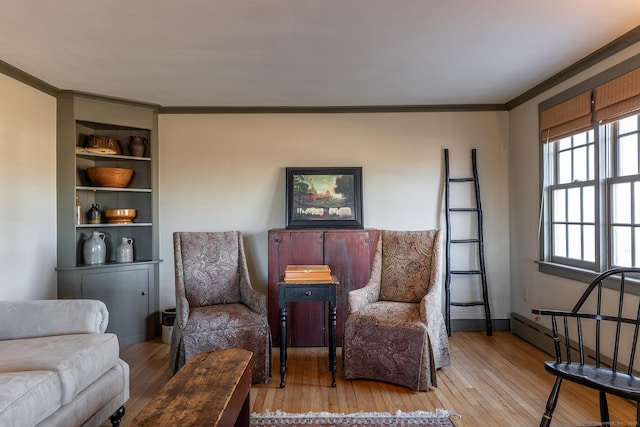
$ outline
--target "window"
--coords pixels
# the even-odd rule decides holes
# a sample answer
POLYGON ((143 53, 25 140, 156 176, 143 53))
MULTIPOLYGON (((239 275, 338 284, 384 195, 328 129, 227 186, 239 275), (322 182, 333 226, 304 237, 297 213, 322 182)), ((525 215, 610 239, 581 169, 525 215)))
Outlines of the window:
POLYGON ((607 127, 607 134, 611 134, 611 141, 613 145, 614 163, 612 176, 607 179, 608 193, 611 197, 608 203, 610 211, 610 221, 609 232, 611 244, 609 266, 625 266, 636 267, 640 266, 640 190, 639 125, 640 115, 635 115, 615 122, 607 127))
POLYGON ((551 258, 553 262, 579 265, 587 262, 590 268, 595 262, 596 251, 595 226, 595 189, 596 185, 594 169, 595 161, 595 145, 593 129, 578 134, 566 137, 554 142, 551 146, 553 162, 552 179, 548 189, 550 198, 551 226, 551 258))
POLYGON ((583 93, 546 108, 541 108, 540 125, 543 156, 542 211, 543 217, 541 262, 592 271, 600 271, 613 267, 640 267, 640 67, 602 83, 583 93))

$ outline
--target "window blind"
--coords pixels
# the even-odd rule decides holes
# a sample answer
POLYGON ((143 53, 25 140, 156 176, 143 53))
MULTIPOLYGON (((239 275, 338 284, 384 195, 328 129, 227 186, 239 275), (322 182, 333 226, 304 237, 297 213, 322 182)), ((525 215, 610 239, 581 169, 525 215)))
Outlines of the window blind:
POLYGON ((640 67, 606 83, 596 88, 596 113, 598 121, 604 124, 632 115, 640 113, 640 67))
POLYGON ((540 128, 542 140, 544 142, 557 140, 567 136, 588 130, 593 127, 592 100, 592 89, 586 92, 541 112, 540 123, 540 128))

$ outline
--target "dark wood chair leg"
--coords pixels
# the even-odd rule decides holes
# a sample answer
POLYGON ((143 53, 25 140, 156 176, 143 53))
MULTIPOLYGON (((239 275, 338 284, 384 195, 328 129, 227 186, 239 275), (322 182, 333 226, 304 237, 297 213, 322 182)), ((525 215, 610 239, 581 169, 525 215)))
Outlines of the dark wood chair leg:
POLYGON ((606 393, 602 391, 599 391, 599 400, 600 408, 601 422, 605 425, 609 425, 610 421, 608 406, 607 400, 606 393))
POLYGON ((124 406, 122 406, 116 410, 110 417, 110 420, 113 427, 117 427, 121 425, 120 424, 121 420, 125 413, 125 409, 124 406))
POLYGON ((557 403, 560 387, 562 382, 562 378, 557 377, 555 381, 554 385, 548 399, 545 412, 542 418, 540 423, 540 427, 549 427, 551 422, 553 413, 555 409, 557 403))

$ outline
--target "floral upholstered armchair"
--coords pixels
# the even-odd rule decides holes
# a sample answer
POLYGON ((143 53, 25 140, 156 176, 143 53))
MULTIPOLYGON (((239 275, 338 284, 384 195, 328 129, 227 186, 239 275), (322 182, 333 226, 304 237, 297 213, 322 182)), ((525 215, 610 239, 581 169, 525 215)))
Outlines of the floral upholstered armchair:
POLYGON ((174 248, 176 302, 176 319, 172 335, 169 365, 175 374, 191 357, 200 352, 228 348, 241 348, 253 352, 253 383, 266 383, 271 375, 271 336, 267 318, 267 303, 266 296, 252 288, 248 272, 241 232, 232 231, 228 232, 177 232, 173 234, 174 248))
POLYGON ((345 379, 368 379, 379 380, 405 386, 417 391, 426 391, 437 385, 436 370, 450 364, 448 337, 441 309, 441 243, 439 230, 419 231, 383 231, 380 234, 369 281, 365 287, 349 292, 348 297, 348 311, 345 326, 343 346, 343 366, 345 379))

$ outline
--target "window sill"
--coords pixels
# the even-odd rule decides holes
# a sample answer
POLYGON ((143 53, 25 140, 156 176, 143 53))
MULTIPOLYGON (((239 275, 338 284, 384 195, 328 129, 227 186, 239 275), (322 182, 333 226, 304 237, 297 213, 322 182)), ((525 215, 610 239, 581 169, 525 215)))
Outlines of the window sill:
MULTIPOLYGON (((590 284, 600 273, 575 267, 543 261, 535 261, 538 266, 539 272, 590 284)), ((610 284, 605 282, 604 287, 617 289, 619 282, 612 279, 610 284)), ((638 295, 640 295, 640 291, 634 287, 627 290, 627 293, 638 295)), ((640 278, 635 278, 627 277, 627 280, 631 282, 640 284, 640 278)))

